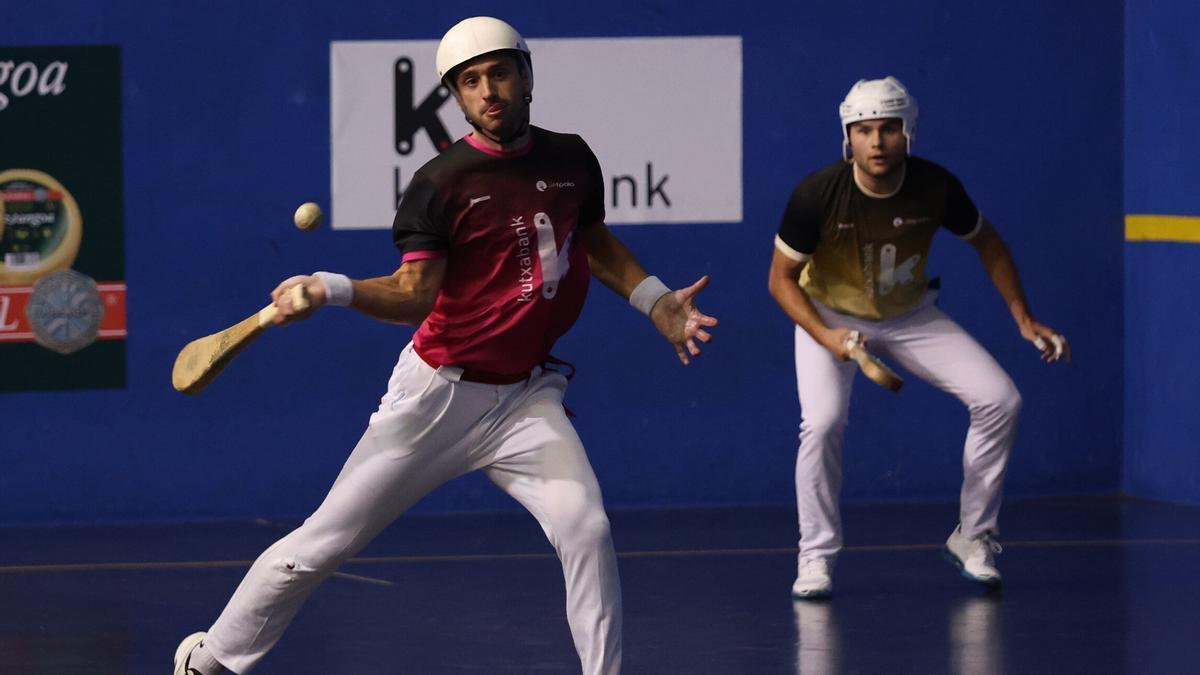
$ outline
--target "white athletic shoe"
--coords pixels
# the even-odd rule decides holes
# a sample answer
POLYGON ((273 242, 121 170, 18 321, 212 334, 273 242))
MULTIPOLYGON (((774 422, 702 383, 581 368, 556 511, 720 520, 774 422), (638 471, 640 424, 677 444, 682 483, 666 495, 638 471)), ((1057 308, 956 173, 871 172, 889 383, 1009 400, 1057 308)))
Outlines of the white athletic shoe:
POLYGON ((993 588, 998 588, 1001 584, 1001 576, 994 562, 994 554, 1002 553, 1002 547, 989 533, 973 539, 967 539, 961 532, 961 524, 951 534, 946 542, 945 551, 947 559, 958 567, 964 577, 993 588))
POLYGON ((797 578, 792 587, 792 597, 798 599, 824 599, 830 597, 832 588, 831 573, 831 562, 826 558, 799 559, 797 578))
POLYGON ((174 666, 173 675, 192 675, 199 672, 188 667, 188 658, 193 649, 201 643, 206 636, 206 632, 196 632, 184 638, 178 646, 174 658, 174 666))

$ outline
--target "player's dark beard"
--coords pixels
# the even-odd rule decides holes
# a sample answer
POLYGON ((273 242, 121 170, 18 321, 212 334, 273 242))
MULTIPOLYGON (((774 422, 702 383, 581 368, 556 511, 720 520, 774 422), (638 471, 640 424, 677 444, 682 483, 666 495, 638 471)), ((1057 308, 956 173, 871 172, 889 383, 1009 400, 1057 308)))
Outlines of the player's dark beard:
POLYGON ((520 138, 528 131, 530 118, 529 109, 529 105, 532 100, 532 95, 527 92, 524 96, 525 108, 521 120, 513 131, 507 134, 495 134, 485 129, 469 115, 465 115, 466 121, 478 132, 493 141, 503 146, 513 143, 520 138))

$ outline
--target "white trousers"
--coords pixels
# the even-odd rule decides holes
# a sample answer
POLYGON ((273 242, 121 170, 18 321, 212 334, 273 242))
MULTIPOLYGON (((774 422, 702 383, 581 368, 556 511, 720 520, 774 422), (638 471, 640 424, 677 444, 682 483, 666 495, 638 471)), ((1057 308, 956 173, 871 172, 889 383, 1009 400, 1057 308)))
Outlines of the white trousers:
POLYGON ((522 504, 539 522, 561 561, 565 579, 568 622, 585 675, 615 674, 620 671, 622 607, 616 559, 598 484, 579 439, 561 405, 567 379, 558 373, 536 369, 528 381, 510 385, 489 385, 460 381, 461 370, 451 367, 431 368, 416 355, 410 344, 402 353, 381 404, 322 504, 300 527, 272 545, 257 559, 209 632, 205 644, 226 668, 244 675, 272 648, 313 590, 344 561, 357 553, 391 522, 433 489, 469 471, 482 470, 491 480, 522 504))
MULTIPOLYGON (((978 342, 933 304, 936 296, 932 290, 917 309, 903 316, 885 321, 863 320, 841 314, 814 302, 826 325, 860 330, 873 353, 897 364, 932 385, 957 397, 969 409, 970 423, 963 452, 963 479, 960 498, 960 521, 964 536, 975 537, 987 532, 996 533, 1004 477, 1017 428, 1021 396, 1004 370, 978 342)), ((795 472, 800 535, 800 558, 833 558, 842 547, 842 529, 838 502, 842 479, 842 447, 856 365, 853 361, 840 361, 798 326, 795 335, 795 358, 801 413, 800 442, 795 472)))

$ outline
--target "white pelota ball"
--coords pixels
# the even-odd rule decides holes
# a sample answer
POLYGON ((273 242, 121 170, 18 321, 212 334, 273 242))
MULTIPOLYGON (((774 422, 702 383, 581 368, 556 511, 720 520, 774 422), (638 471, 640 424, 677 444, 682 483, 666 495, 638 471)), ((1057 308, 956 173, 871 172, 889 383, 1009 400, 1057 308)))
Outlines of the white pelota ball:
POLYGON ((314 229, 320 225, 323 215, 321 208, 315 202, 306 202, 298 207, 294 214, 294 224, 300 229, 306 231, 314 229))

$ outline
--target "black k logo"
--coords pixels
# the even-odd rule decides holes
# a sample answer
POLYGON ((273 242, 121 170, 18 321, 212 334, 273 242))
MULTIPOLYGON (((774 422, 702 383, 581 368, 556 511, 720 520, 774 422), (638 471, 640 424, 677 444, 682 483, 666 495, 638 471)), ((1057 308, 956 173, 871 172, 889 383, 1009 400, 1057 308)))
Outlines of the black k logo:
POLYGON ((412 153, 414 135, 423 128, 439 153, 450 147, 451 142, 448 132, 437 114, 438 110, 450 96, 450 92, 441 83, 431 91, 418 106, 414 107, 413 65, 411 59, 402 56, 396 61, 394 71, 395 131, 395 146, 398 153, 405 155, 412 153))

